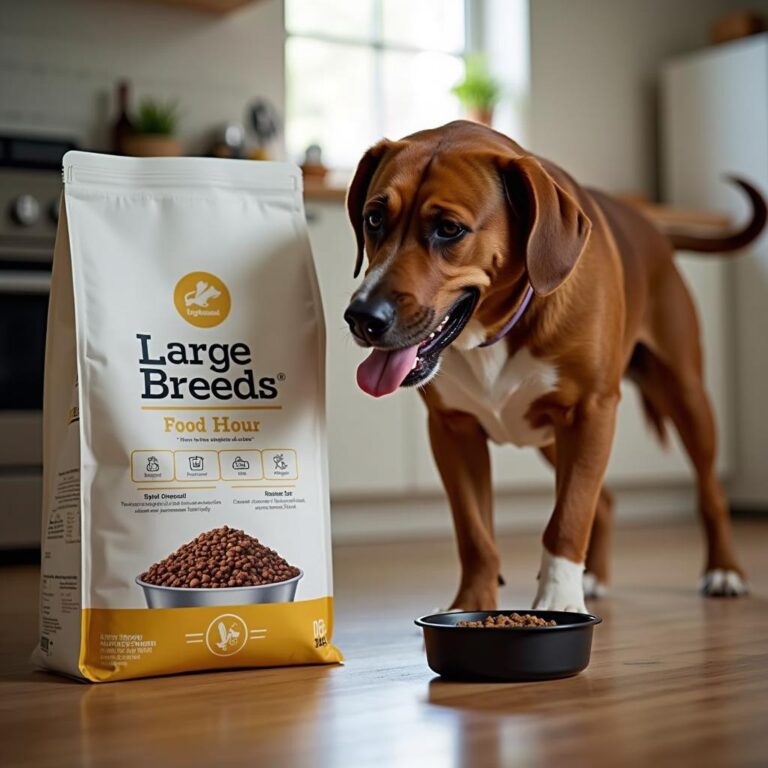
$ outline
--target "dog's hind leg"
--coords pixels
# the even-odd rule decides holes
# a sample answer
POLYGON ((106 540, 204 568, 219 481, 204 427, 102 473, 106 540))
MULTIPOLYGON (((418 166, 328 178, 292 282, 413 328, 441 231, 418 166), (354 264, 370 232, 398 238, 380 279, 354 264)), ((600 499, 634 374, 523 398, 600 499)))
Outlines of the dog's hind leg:
POLYGON ((446 491, 452 511, 461 566, 461 578, 459 590, 450 608, 466 610, 495 610, 497 599, 500 560, 493 533, 491 471, 486 434, 473 416, 455 411, 441 411, 430 407, 429 432, 433 454, 446 491))
POLYGON ((584 583, 585 598, 598 598, 607 596, 610 577, 610 558, 614 516, 614 502, 612 494, 603 485, 598 500, 585 564, 584 583))
MULTIPOLYGON (((610 580, 610 560, 611 546, 614 518, 614 500, 612 495, 603 485, 598 499, 588 547, 583 578, 585 598, 598 598, 607 596, 610 580)), ((540 448, 541 455, 555 469, 555 444, 540 448)))
POLYGON ((748 592, 743 572, 739 565, 734 551, 730 516, 726 497, 716 473, 716 436, 714 414, 702 381, 703 373, 697 320, 691 299, 677 271, 671 270, 656 295, 664 300, 656 302, 651 314, 650 337, 634 351, 629 372, 658 418, 668 418, 675 425, 696 472, 700 515, 705 532, 707 549, 705 567, 701 588, 705 594, 715 596, 736 596, 748 592))

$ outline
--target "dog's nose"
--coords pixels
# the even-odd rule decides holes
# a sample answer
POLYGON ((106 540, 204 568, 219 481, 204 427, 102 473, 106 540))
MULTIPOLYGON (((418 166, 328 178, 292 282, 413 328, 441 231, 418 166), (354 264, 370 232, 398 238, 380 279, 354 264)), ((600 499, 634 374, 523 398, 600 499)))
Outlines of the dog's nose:
POLYGON ((352 301, 344 313, 344 318, 353 334, 372 343, 381 338, 393 325, 395 318, 395 309, 392 303, 382 299, 364 300, 359 298, 352 301))

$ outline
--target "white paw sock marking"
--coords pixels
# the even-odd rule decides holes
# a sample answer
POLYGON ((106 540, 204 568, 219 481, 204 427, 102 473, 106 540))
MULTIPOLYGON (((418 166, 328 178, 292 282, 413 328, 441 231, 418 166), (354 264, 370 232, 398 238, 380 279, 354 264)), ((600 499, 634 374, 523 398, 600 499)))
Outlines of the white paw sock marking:
POLYGON ((608 595, 608 589, 607 585, 599 581, 596 575, 588 571, 585 571, 583 577, 583 586, 585 598, 602 598, 608 595))
POLYGON ((542 552, 542 557, 538 589, 533 605, 533 609, 568 611, 586 613, 584 598, 583 582, 584 564, 577 564, 565 558, 551 554, 544 548, 542 552))
POLYGON ((748 584, 744 580, 737 572, 731 570, 721 569, 714 569, 706 572, 702 578, 700 584, 700 589, 703 594, 711 596, 739 596, 748 594, 749 590, 748 584))

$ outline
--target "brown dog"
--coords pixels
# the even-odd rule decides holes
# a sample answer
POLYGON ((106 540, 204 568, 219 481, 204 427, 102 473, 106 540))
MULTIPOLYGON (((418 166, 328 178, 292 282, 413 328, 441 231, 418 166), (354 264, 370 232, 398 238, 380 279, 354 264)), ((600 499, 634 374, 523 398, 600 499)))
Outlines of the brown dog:
POLYGON ((612 503, 602 485, 612 443, 622 375, 638 384, 647 415, 661 437, 668 419, 679 432, 697 473, 700 512, 708 541, 702 591, 710 595, 739 595, 747 588, 734 552, 726 499, 715 473, 716 438, 711 407, 703 385, 698 323, 692 300, 673 261, 673 248, 719 252, 739 249, 758 236, 767 219, 764 199, 746 182, 735 180, 752 201, 753 219, 741 232, 715 239, 664 236, 641 214, 605 194, 583 188, 557 166, 533 156, 504 135, 472 123, 456 122, 393 142, 384 140, 364 154, 350 187, 347 205, 358 243, 356 275, 367 252, 369 267, 344 316, 358 344, 374 349, 358 370, 358 385, 376 397, 405 386, 419 386, 428 408, 431 445, 452 508, 462 569, 461 583, 452 607, 495 609, 500 561, 493 534, 491 481, 487 440, 538 447, 556 470, 556 505, 543 536, 543 556, 534 608, 584 611, 583 574, 586 566, 592 592, 607 583, 612 503))

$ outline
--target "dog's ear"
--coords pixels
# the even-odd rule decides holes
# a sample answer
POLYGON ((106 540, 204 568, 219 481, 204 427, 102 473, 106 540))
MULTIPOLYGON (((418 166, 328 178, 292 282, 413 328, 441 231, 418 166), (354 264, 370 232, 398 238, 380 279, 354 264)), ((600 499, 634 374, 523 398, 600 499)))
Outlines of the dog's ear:
POLYGON ((348 215, 356 236, 357 252, 354 277, 358 276, 362 267, 364 252, 364 246, 363 211, 368 189, 374 174, 386 150, 391 146, 392 142, 385 139, 370 148, 361 159, 348 189, 346 203, 348 215))
POLYGON ((536 294, 547 295, 556 290, 570 275, 586 245, 592 224, 572 196, 559 186, 535 158, 526 156, 507 161, 503 172, 505 191, 512 213, 518 217, 526 253, 525 257, 528 279, 536 294))

